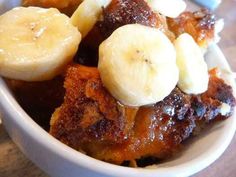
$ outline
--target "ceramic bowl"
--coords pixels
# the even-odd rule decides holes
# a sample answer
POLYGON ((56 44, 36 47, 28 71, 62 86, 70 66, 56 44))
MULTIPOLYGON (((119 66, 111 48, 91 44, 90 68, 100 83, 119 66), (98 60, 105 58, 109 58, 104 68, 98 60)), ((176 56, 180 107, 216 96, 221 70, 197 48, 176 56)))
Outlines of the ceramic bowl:
MULTIPOLYGON (((149 166, 145 168, 132 168, 115 165, 100 161, 78 152, 62 143, 50 135, 29 117, 19 105, 8 88, 3 79, 0 78, 0 109, 2 114, 3 124, 12 139, 26 156, 45 172, 51 176, 56 177, 140 177, 152 177, 156 176, 161 177, 180 177, 189 176, 203 169, 212 163, 222 154, 229 144, 232 139, 236 129, 236 116, 234 115, 228 119, 217 124, 204 132, 199 136, 192 139, 186 146, 180 156, 163 163, 156 165, 149 166)), ((218 47, 213 45, 206 55, 206 59, 209 68, 218 67, 225 71, 223 76, 227 83, 233 87, 235 93, 236 88, 234 80, 230 73, 231 71, 229 66, 224 56, 218 47)), ((7 9, 17 5, 18 1, 6 1, 4 8, 0 8, 1 13, 7 9)), ((0 0, 0 4, 4 2, 0 0)))

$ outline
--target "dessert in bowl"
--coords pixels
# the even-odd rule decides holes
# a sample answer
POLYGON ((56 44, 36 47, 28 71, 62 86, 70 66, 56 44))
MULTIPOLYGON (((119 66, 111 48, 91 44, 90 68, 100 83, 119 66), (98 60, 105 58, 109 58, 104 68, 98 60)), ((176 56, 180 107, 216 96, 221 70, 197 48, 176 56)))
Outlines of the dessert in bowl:
MULTIPOLYGON (((85 27, 77 25, 73 19, 77 19, 80 10, 76 11, 72 17, 72 22, 80 29, 83 39, 75 60, 81 64, 92 65, 97 63, 97 58, 80 54, 90 45, 94 45, 93 51, 103 41, 99 48, 99 69, 74 64, 70 65, 65 75, 65 98, 52 115, 50 133, 59 140, 81 152, 78 152, 64 145, 52 137, 31 120, 22 110, 3 85, 1 93, 5 101, 2 105, 5 114, 4 123, 13 139, 29 157, 48 173, 54 176, 89 176, 93 175, 102 176, 151 176, 155 175, 166 176, 185 176, 190 175, 208 165, 218 157, 228 145, 235 131, 235 122, 233 117, 223 121, 212 121, 216 119, 220 120, 228 117, 233 113, 234 101, 233 92, 234 86, 229 67, 217 46, 212 46, 205 57, 209 69, 216 67, 221 68, 225 81, 220 79, 216 70, 211 70, 209 79, 207 72, 200 50, 197 45, 205 47, 213 37, 211 15, 201 12, 192 14, 185 13, 175 19, 168 18, 170 27, 166 28, 165 23, 161 23, 157 19, 165 20, 162 15, 157 15, 153 12, 143 13, 142 9, 149 8, 145 2, 140 10, 136 1, 130 2, 125 0, 126 6, 122 6, 116 1, 112 1, 104 11, 104 21, 97 23, 103 33, 101 41, 89 42, 89 37, 94 35, 93 30, 89 33, 85 27), (180 35, 175 23, 182 22, 186 16, 198 27, 197 23, 210 22, 198 30, 203 34, 207 34, 205 39, 199 40, 198 35, 194 36, 195 42, 188 34, 180 35), (159 163, 159 159, 165 159, 180 150, 182 142, 207 122, 211 122, 215 125, 196 139, 177 157, 159 163), (201 85, 194 85, 200 81, 193 71, 188 75, 182 74, 181 65, 175 64, 175 51, 177 55, 177 62, 185 63, 189 55, 185 53, 185 46, 190 52, 193 48, 196 55, 190 55, 194 60, 190 65, 201 69, 199 75, 202 79, 201 85), (146 27, 150 21, 146 21, 141 25, 128 25, 138 18, 133 18, 122 19, 122 14, 133 10, 139 14, 151 14, 153 28, 146 27), (154 77, 142 75, 149 71, 149 67, 141 71, 140 64, 130 65, 129 56, 124 53, 127 48, 135 53, 135 59, 151 65, 152 72, 157 68, 162 72, 154 77), (146 78, 150 78, 148 93, 160 89, 168 92, 159 92, 148 97, 142 89, 142 83, 146 78), (115 66, 129 66, 129 68, 123 68, 123 77, 119 78, 114 70, 120 67, 112 68, 110 64, 115 62, 115 66), (135 66, 143 78, 133 76, 129 81, 121 79, 126 75, 130 77, 135 66), (124 167, 107 163, 91 158, 84 153, 101 160, 117 164, 132 166, 147 166, 144 168, 138 168, 124 167), (193 78, 193 84, 186 88, 184 84, 193 78), (109 54, 110 51, 119 55, 119 60, 115 60, 114 56, 109 54), (112 21, 111 16, 120 15, 117 21, 112 21), (127 95, 127 90, 133 90, 133 95, 127 95), (137 38, 138 34, 142 40, 142 46, 137 38), (135 83, 136 89, 131 86, 129 82, 135 83), (152 29, 159 26, 163 31, 152 29), (154 50, 146 50, 145 45, 149 49, 154 47, 154 50), (135 34, 127 33, 130 29, 135 34), (125 88, 120 87, 120 83, 126 86, 125 88), (123 45, 118 46, 119 40, 123 45), (180 72, 180 79, 176 77, 180 72), (175 88, 177 81, 179 88, 175 88), (115 89, 108 84, 115 85, 115 89), (156 38, 151 38, 147 33, 156 38), (110 50, 108 44, 112 44, 110 50), (164 45, 164 49, 158 50, 164 45), (151 45, 152 43, 161 45, 151 45), (166 86, 161 83, 166 82, 166 86), (172 26, 173 30, 169 31, 172 26), (133 3, 131 7, 129 3, 133 3), (123 50, 122 46, 126 46, 123 50), (166 76, 166 80, 162 78, 166 76)), ((24 99, 20 99, 17 91, 22 90, 23 96, 27 83, 9 80, 8 83, 23 107, 32 105, 37 96, 29 101, 26 93, 25 98, 28 102, 24 104, 24 99)), ((42 69, 32 77, 27 73, 14 74, 7 72, 2 73, 11 78, 31 81, 42 77, 42 69)), ((50 71, 44 75, 50 79, 59 73, 50 71)), ((47 98, 51 100, 54 95, 49 94, 47 98)), ((21 63, 20 67, 28 67, 21 63)), ((131 58, 133 59, 133 52, 131 52, 131 58)))

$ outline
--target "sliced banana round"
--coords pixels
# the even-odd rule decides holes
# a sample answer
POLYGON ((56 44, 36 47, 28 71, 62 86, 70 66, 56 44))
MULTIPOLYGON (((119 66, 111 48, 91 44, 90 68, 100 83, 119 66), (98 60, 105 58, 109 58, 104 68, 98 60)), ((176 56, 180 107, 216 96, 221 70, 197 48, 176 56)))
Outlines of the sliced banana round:
POLYGON ((78 28, 82 35, 84 38, 93 27, 96 23, 100 16, 102 12, 102 7, 106 7, 111 1, 112 0, 84 0, 78 7, 76 11, 73 14, 71 18, 72 24, 78 28))
POLYGON ((175 87, 178 81, 178 69, 176 63, 176 55, 174 47, 170 41, 162 32, 157 29, 136 24, 129 24, 121 27, 114 31, 111 36, 102 43, 99 48, 99 59, 98 68, 104 85, 114 97, 124 104, 131 106, 140 106, 155 103, 164 99, 175 87))
POLYGON ((202 93, 206 91, 208 87, 209 76, 208 75, 208 69, 202 53, 200 48, 194 40, 189 34, 185 33, 178 37, 174 43, 175 45, 177 56, 177 64, 179 68, 179 78, 178 87, 184 92, 188 94, 198 94, 202 93))
POLYGON ((164 15, 165 16, 169 17, 174 18, 178 17, 186 8, 186 3, 182 0, 146 0, 149 5, 153 10, 158 12, 164 15))
POLYGON ((65 15, 61 14, 58 10, 53 8, 47 9, 36 7, 19 7, 11 10, 0 16, 0 74, 9 78, 30 81, 39 81, 51 79, 62 71, 63 67, 71 61, 77 50, 81 39, 81 36, 77 29, 71 24, 70 19, 65 15))

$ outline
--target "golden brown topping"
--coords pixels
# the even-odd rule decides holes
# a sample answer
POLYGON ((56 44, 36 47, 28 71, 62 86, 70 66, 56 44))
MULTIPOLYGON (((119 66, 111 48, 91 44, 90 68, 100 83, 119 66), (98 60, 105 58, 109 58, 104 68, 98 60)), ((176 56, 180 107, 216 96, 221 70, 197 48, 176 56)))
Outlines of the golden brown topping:
POLYGON ((65 84, 66 92, 63 105, 59 108, 56 115, 52 118, 58 121, 52 121, 51 129, 50 133, 67 144, 75 148, 77 148, 82 142, 99 141, 108 141, 111 143, 123 141, 127 137, 126 131, 126 127, 128 127, 129 123, 127 119, 124 119, 124 114, 127 114, 125 108, 120 105, 104 88, 100 79, 99 74, 96 68, 89 68, 78 65, 70 67, 67 72, 65 84), (71 141, 71 138, 79 139, 79 141, 71 141))
POLYGON ((118 164, 120 164, 125 161, 132 161, 136 159, 148 158, 150 156, 154 158, 165 159, 177 152, 182 142, 192 134, 195 129, 207 123, 211 120, 219 119, 224 119, 230 116, 235 102, 232 92, 232 88, 227 85, 212 72, 210 78, 208 91, 200 95, 193 96, 184 94, 176 87, 168 97, 152 106, 145 106, 138 108, 131 108, 120 105, 106 90, 100 81, 97 69, 84 67, 78 65, 74 65, 68 71, 65 84, 66 92, 65 100, 62 105, 54 114, 51 121, 51 128, 50 133, 58 139, 71 147, 84 151, 89 155, 98 159, 118 164), (221 115, 220 107, 223 102, 230 106, 231 110, 227 115, 221 115))
POLYGON ((152 11, 148 5, 144 0, 113 0, 109 6, 105 9, 104 10, 103 21, 102 25, 104 29, 108 36, 116 29, 121 26, 128 24, 132 24, 136 23, 144 25, 158 28, 163 26, 161 17, 157 14, 152 11))
POLYGON ((200 46, 206 48, 209 44, 211 42, 214 40, 214 34, 215 20, 216 22, 215 16, 205 9, 200 10, 202 11, 193 12, 195 13, 189 12, 185 12, 183 13, 178 17, 174 19, 170 18, 167 18, 167 20, 170 31, 172 31, 176 36, 177 37, 181 34, 185 33, 189 33, 195 40, 200 46))
POLYGON ((122 26, 128 24, 140 24, 152 27, 158 28, 164 32, 173 42, 174 38, 174 34, 168 30, 166 18, 157 13, 154 13, 148 5, 144 0, 112 0, 108 7, 103 10, 103 17, 94 27, 90 32, 83 40, 81 44, 76 58, 76 62, 90 66, 96 66, 98 59, 97 55, 98 51, 98 47, 105 39, 111 35, 113 31, 122 26))

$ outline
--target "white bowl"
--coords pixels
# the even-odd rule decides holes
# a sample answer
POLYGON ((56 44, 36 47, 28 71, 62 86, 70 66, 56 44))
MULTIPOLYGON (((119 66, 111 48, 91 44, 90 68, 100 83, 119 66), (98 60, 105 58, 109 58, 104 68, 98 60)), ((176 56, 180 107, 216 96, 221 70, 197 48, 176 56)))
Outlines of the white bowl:
MULTIPOLYGON (((158 165, 155 165, 144 168, 136 168, 122 167, 97 160, 74 150, 54 138, 44 130, 30 118, 18 104, 2 79, 0 77, 0 107, 3 119, 3 123, 11 137, 25 155, 43 170, 51 176, 58 177, 119 177, 123 176, 128 177, 151 177, 155 176, 162 177, 180 177, 189 176, 203 169, 212 163, 222 154, 229 144, 232 139, 236 129, 236 118, 235 114, 228 119, 217 124, 197 137, 192 139, 183 152, 179 157, 158 165)), ((220 50, 217 46, 213 45, 210 49, 206 56, 209 69, 216 66, 230 73, 230 68, 225 58, 220 50)), ((233 77, 229 74, 225 74, 224 78, 233 88, 235 94, 236 86, 233 77)))

